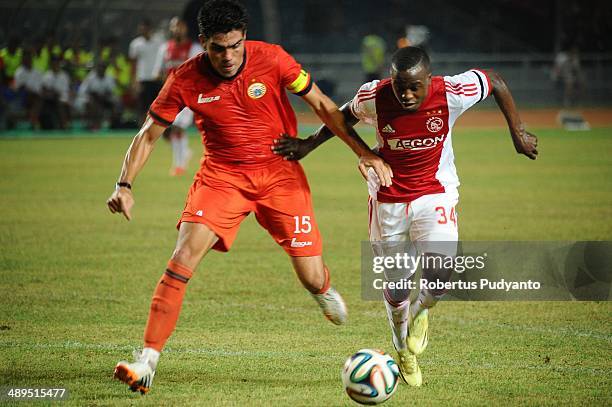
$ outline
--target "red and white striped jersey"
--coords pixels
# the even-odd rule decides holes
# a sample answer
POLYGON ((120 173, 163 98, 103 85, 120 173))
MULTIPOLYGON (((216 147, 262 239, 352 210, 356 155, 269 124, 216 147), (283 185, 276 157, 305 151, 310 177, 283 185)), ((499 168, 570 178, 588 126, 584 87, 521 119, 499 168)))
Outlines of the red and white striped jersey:
POLYGON ((370 171, 368 186, 370 196, 380 202, 392 203, 399 202, 410 202, 424 195, 446 192, 457 192, 459 181, 455 168, 451 137, 452 127, 459 116, 468 109, 488 96, 492 88, 490 80, 485 71, 474 69, 455 76, 436 76, 432 77, 427 97, 416 112, 410 112, 402 108, 394 95, 390 77, 381 81, 376 80, 362 85, 350 105, 352 113, 360 120, 375 127, 378 141, 378 150, 382 157, 392 168, 394 175, 391 187, 382 187, 374 172, 370 171))

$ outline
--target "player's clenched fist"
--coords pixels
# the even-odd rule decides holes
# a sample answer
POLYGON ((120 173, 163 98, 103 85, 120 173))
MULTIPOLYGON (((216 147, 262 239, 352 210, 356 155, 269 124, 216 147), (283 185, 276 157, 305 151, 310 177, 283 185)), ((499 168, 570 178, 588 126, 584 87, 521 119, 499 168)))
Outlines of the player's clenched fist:
POLYGON ((537 147, 538 143, 538 139, 535 135, 524 130, 517 136, 513 137, 514 145, 516 150, 519 154, 523 154, 532 159, 536 159, 538 154, 537 147))
POLYGON ((131 220, 131 209, 134 204, 134 200, 130 189, 121 187, 115 190, 107 201, 107 205, 112 213, 122 213, 128 221, 131 220))
POLYGON ((361 173, 366 180, 368 179, 368 168, 372 168, 377 175, 380 181, 382 186, 386 187, 390 187, 392 183, 393 173, 391 167, 380 157, 375 154, 371 153, 367 153, 360 157, 358 167, 361 173))

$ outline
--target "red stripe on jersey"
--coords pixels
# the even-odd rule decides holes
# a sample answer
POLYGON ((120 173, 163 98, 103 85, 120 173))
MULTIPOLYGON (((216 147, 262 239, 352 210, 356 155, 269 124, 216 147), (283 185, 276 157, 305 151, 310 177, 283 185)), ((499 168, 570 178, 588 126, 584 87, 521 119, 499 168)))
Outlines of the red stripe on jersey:
POLYGON ((376 96, 375 94, 370 96, 365 96, 361 97, 359 96, 357 97, 357 101, 358 103, 362 103, 368 100, 374 99, 376 96))
POLYGON ((460 92, 458 93, 450 91, 447 90, 447 94, 448 93, 461 96, 461 95, 466 96, 474 96, 479 94, 478 92, 472 93, 468 93, 460 92))
POLYGON ((463 88, 456 89, 448 86, 444 87, 449 90, 456 91, 454 92, 470 91, 474 91, 479 89, 475 87, 463 88))
POLYGON ((454 84, 448 81, 445 81, 445 85, 449 85, 454 87, 471 86, 475 86, 475 83, 460 83, 454 84))
POLYGON ((445 85, 451 87, 455 88, 459 88, 463 85, 459 83, 460 84, 453 84, 449 82, 445 81, 445 85))
POLYGON ((376 91, 376 88, 372 88, 374 89, 361 89, 357 92, 360 93, 370 93, 376 91))
POLYGON ((358 95, 363 96, 375 94, 376 90, 377 89, 372 89, 374 90, 366 91, 360 91, 359 90, 358 95))
POLYGON ((454 89, 455 90, 462 90, 460 89, 469 90, 476 90, 477 88, 476 84, 474 83, 464 84, 460 84, 454 85, 449 82, 445 82, 446 87, 450 87, 454 89))
POLYGON ((472 92, 468 93, 462 92, 456 92, 446 89, 447 93, 450 93, 456 95, 473 96, 480 94, 477 92, 472 92))

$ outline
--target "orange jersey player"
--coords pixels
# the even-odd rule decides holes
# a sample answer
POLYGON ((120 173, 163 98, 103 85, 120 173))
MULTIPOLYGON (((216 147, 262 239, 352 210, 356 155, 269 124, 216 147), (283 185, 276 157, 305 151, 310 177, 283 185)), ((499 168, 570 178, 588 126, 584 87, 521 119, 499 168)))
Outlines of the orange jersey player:
POLYGON ((249 213, 254 212, 257 220, 286 252, 300 281, 312 295, 328 319, 335 324, 343 324, 347 314, 343 299, 330 285, 329 273, 322 259, 322 242, 312 208, 309 186, 301 166, 296 162, 284 160, 271 151, 274 140, 281 134, 297 135, 297 122, 285 90, 301 96, 332 131, 346 142, 360 158, 360 167, 363 172, 372 167, 386 186, 391 183, 391 173, 386 163, 372 152, 345 121, 337 106, 320 91, 307 72, 279 46, 246 40, 247 17, 245 8, 235 0, 213 0, 205 3, 198 15, 199 37, 204 53, 188 60, 171 74, 150 109, 148 117, 127 152, 117 187, 107 202, 112 213, 123 213, 129 221, 134 202, 131 185, 150 154, 157 139, 183 108, 188 107, 194 112, 206 152, 188 195, 184 210, 178 224, 178 237, 176 247, 154 293, 144 337, 144 350, 134 363, 119 362, 115 369, 115 377, 126 383, 134 391, 147 392, 152 382, 160 353, 176 324, 187 284, 199 262, 210 249, 228 252, 236 236, 240 223, 249 213))

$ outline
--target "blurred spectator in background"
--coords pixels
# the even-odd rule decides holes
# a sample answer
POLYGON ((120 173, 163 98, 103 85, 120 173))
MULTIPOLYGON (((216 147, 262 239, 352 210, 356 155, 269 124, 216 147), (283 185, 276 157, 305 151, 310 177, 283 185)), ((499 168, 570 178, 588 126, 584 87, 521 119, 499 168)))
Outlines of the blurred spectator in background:
POLYGON ((129 114, 136 108, 136 96, 133 91, 132 76, 133 69, 131 61, 119 50, 117 37, 111 37, 106 40, 106 45, 101 49, 100 58, 107 66, 106 74, 110 75, 115 81, 115 88, 114 93, 118 100, 124 108, 119 111, 122 121, 129 127, 136 127, 138 120, 129 114), (126 117, 123 117, 124 113, 126 117))
POLYGON ((405 28, 405 34, 399 37, 396 44, 398 49, 403 48, 410 46, 417 46, 423 49, 428 50, 428 43, 430 36, 430 32, 428 27, 423 25, 407 25, 405 28))
POLYGON ((88 51, 82 48, 81 39, 77 38, 73 42, 71 46, 64 51, 63 58, 67 65, 66 68, 75 83, 79 84, 82 82, 89 71, 93 66, 94 56, 93 52, 88 51))
POLYGON ((150 105, 153 101, 161 88, 162 83, 158 79, 154 71, 154 65, 161 45, 161 41, 153 35, 152 25, 150 21, 145 18, 139 26, 139 36, 132 40, 129 47, 129 56, 134 66, 132 78, 132 83, 135 88, 135 93, 138 94, 139 116, 139 122, 143 122, 150 105))
POLYGON ((365 81, 370 82, 381 78, 385 65, 385 59, 386 45, 384 40, 379 36, 370 34, 364 37, 362 41, 361 53, 362 67, 365 74, 365 81))
POLYGON ((68 129, 70 114, 70 79, 67 73, 61 68, 62 58, 57 55, 52 55, 50 65, 51 69, 44 74, 42 82, 42 89, 43 105, 41 115, 41 127, 44 129, 68 129))
MULTIPOLYGON (((21 63, 15 70, 14 75, 13 87, 15 91, 15 97, 9 95, 9 99, 17 104, 22 104, 25 108, 28 119, 33 129, 40 129, 40 119, 39 119, 42 101, 41 97, 43 77, 41 73, 33 67, 33 56, 31 51, 26 51, 19 55, 21 63)), ((9 114, 11 123, 13 121, 12 116, 12 108, 9 114)), ((13 127, 12 123, 9 127, 13 127)))
POLYGON ((552 78, 562 90, 562 103, 564 108, 575 107, 578 103, 579 96, 583 81, 583 76, 581 67, 579 51, 578 47, 574 45, 568 50, 560 52, 556 55, 552 72, 552 78))
POLYGON ((45 72, 49 68, 50 58, 50 54, 45 46, 45 38, 42 36, 35 39, 33 43, 33 65, 40 73, 45 72))
POLYGON ((411 46, 417 46, 423 49, 428 48, 428 43, 430 36, 430 32, 428 27, 423 25, 408 25, 406 28, 406 37, 411 46))
MULTIPOLYGON (((186 22, 175 16, 169 21, 169 27, 170 39, 160 46, 154 70, 155 75, 160 78, 163 82, 171 72, 172 72, 188 59, 197 55, 203 51, 200 44, 192 41, 188 35, 188 28, 186 22)), ((192 125, 194 117, 193 111, 186 107, 177 116, 172 125, 165 129, 163 135, 171 144, 173 152, 173 164, 170 170, 170 174, 174 176, 179 176, 184 174, 192 153, 189 148, 188 141, 185 130, 192 125)))
POLYGON ((106 73, 107 65, 100 60, 95 67, 86 77, 80 87, 77 102, 78 109, 85 112, 87 124, 87 128, 91 130, 97 130, 101 128, 104 120, 110 120, 110 128, 118 127, 118 109, 116 97, 114 93, 115 87, 115 82, 112 76, 106 73))
POLYGON ((121 97, 128 92, 131 85, 132 66, 128 58, 119 50, 117 37, 111 37, 106 41, 106 45, 101 49, 100 56, 101 61, 108 66, 107 71, 114 79, 116 83, 116 92, 117 96, 121 97))
POLYGON ((62 49, 56 38, 55 34, 51 31, 47 31, 44 37, 38 39, 35 44, 35 53, 33 63, 35 68, 42 72, 46 72, 50 67, 51 57, 62 57, 63 53, 62 49))
POLYGON ((22 60, 22 50, 20 46, 21 41, 19 37, 14 36, 9 39, 6 47, 0 50, 0 57, 2 58, 4 66, 4 72, 6 79, 9 83, 14 79, 15 73, 17 69, 21 64, 22 60))

